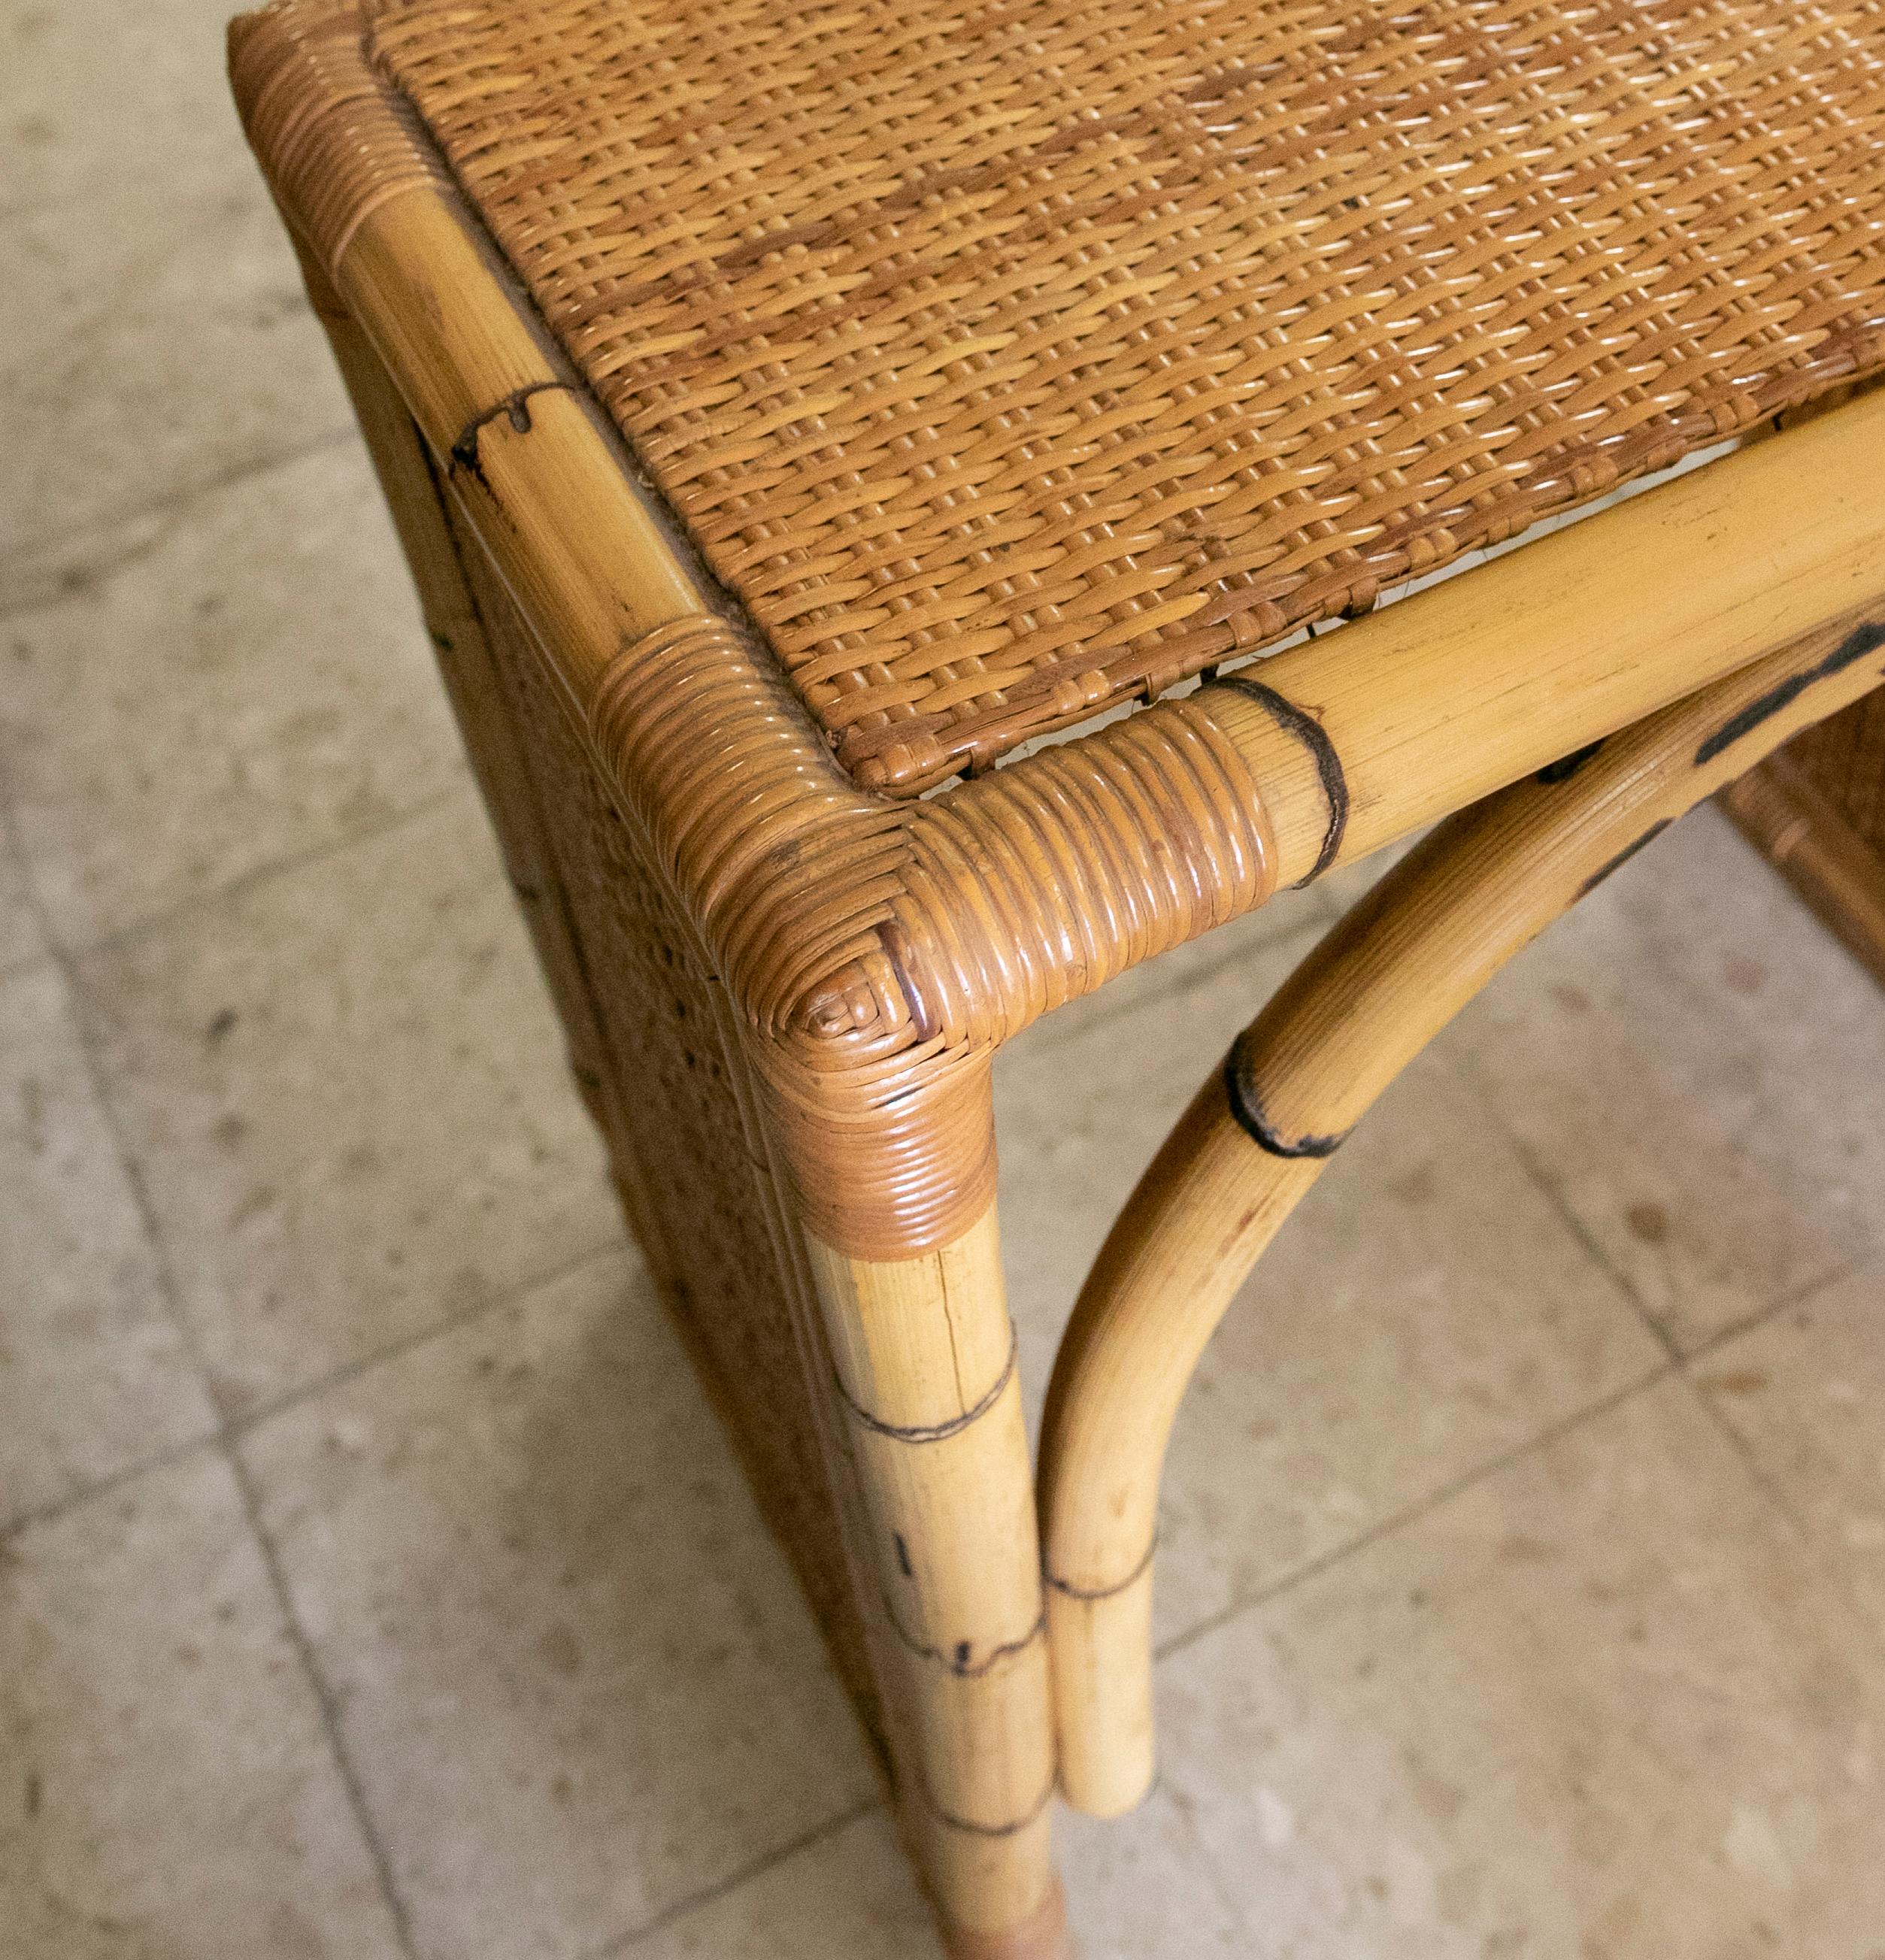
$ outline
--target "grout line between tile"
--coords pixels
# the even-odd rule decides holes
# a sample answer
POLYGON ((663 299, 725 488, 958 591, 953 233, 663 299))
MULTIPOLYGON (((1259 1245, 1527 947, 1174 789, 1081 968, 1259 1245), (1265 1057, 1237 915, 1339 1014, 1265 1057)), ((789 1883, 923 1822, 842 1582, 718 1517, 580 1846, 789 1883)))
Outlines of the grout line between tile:
POLYGON ((409 1960, 417 1960, 409 1908, 397 1882, 390 1856, 374 1824, 363 1785, 343 1736, 338 1700, 322 1672, 312 1643, 294 1606, 292 1596, 275 1545, 262 1524, 259 1495, 239 1452, 226 1435, 218 1440, 234 1475, 244 1514, 268 1574, 289 1638, 316 1703, 330 1752, 365 1844, 401 1952, 409 1960))
POLYGON ((1755 1488, 1788 1531, 1802 1546, 1811 1551, 1811 1535, 1807 1522, 1758 1459, 1749 1442, 1733 1427, 1711 1396, 1705 1392, 1691 1368, 1685 1364, 1677 1369, 1686 1392, 1708 1424, 1718 1433, 1742 1466, 1755 1488))
POLYGON ((1688 1356, 1683 1370, 1692 1394, 1725 1433, 1740 1456, 1753 1481, 1794 1532, 1813 1567, 1834 1582, 1867 1643, 1876 1648, 1885 1643, 1885 1634, 1874 1616, 1859 1608, 1856 1598, 1842 1583, 1843 1577, 1807 1518, 1798 1512, 1781 1486, 1770 1478, 1749 1442, 1746 1442, 1704 1391, 1696 1366, 1720 1352, 1743 1335, 1763 1327, 1793 1307, 1807 1305, 1823 1292, 1829 1292, 1868 1265, 1877 1255, 1868 1252, 1789 1291, 1766 1308, 1718 1332, 1688 1356))
POLYGON ((399 809, 345 832, 283 854, 242 871, 224 883, 193 893, 154 913, 116 928, 94 940, 56 948, 62 959, 78 964, 113 953, 221 903, 245 897, 281 877, 320 864, 356 845, 382 838, 427 814, 463 792, 470 779, 468 765, 461 755, 452 761, 453 779, 399 809))
POLYGON ((1837 1278, 1839 1274, 1823 1274, 1782 1293, 1693 1350, 1685 1350, 1670 1329, 1654 1316, 1629 1275, 1610 1259, 1527 1144, 1504 1122, 1492 1098, 1483 1094, 1469 1071, 1450 1056, 1447 1066, 1484 1111, 1486 1119, 1506 1138, 1527 1177, 1549 1204, 1599 1269, 1610 1279, 1664 1351, 1701 1412, 1742 1464, 1751 1482, 1791 1535, 1804 1543, 1807 1528, 1742 1437, 1711 1398, 1702 1392, 1695 1377, 1692 1363, 1736 1333, 1746 1331, 1837 1278))
POLYGON ((1785 1290, 1764 1306, 1710 1333, 1685 1354, 1684 1366, 1692 1367, 1743 1335, 1762 1326, 1791 1307, 1806 1304, 1818 1294, 1841 1284, 1865 1263, 1867 1255, 1861 1255, 1819 1274, 1798 1285, 1785 1290))
POLYGON ((1722 1330, 1683 1358, 1680 1370, 1689 1392, 1707 1418, 1726 1440, 1754 1484, 1795 1537, 1812 1554, 1815 1550, 1811 1527, 1766 1468, 1748 1440, 1731 1423, 1712 1396, 1705 1392, 1697 1367, 1737 1338, 1769 1322, 1780 1314, 1842 1282, 1861 1262, 1855 1260, 1788 1290, 1762 1309, 1722 1330))
MULTIPOLYGON (((363 1840, 401 1952, 409 1960, 417 1960, 407 1903, 400 1891, 387 1852, 374 1826, 358 1774, 343 1741, 336 1699, 317 1665, 312 1645, 296 1612, 273 1545, 261 1526, 257 1495, 245 1465, 225 1427, 202 1445, 218 1449, 231 1472, 256 1548, 263 1563, 282 1622, 315 1701, 330 1757, 363 1840)), ((122 1170, 152 1258, 159 1297, 213 1408, 215 1405, 209 1371, 193 1328, 184 1312, 141 1167, 108 1093, 104 1069, 72 960, 55 946, 52 956, 66 985, 78 1045, 90 1086, 122 1170)), ((35 891, 29 886, 27 899, 49 941, 49 928, 35 891)))
POLYGON ((221 1440, 219 1430, 213 1426, 185 1440, 176 1443, 60 1495, 8 1516, 0 1516, 0 1544, 39 1526, 53 1522, 68 1513, 167 1468, 198 1453, 216 1449, 221 1440))
POLYGON ((61 527, 11 546, 0 555, 0 592, 8 575, 32 560, 48 558, 64 546, 75 546, 90 533, 107 537, 148 519, 162 520, 151 536, 115 551, 108 550, 56 578, 58 589, 0 597, 0 621, 59 604, 78 595, 109 575, 151 554, 169 536, 174 523, 194 503, 312 457, 360 441, 358 424, 352 421, 298 443, 250 457, 196 482, 180 484, 142 503, 86 523, 61 527))
MULTIPOLYGON (((381 1365, 514 1306, 528 1293, 624 1251, 638 1258, 633 1241, 623 1234, 603 1240, 468 1307, 458 1309, 383 1348, 377 1348, 237 1415, 220 1415, 212 1427, 11 1516, 0 1516, 0 1541, 32 1526, 46 1523, 204 1449, 235 1443, 279 1414, 295 1410, 381 1365)), ((203 1365, 193 1348, 189 1359, 199 1371, 203 1365)))
POLYGON ((1677 1373, 1677 1364, 1666 1359, 1629 1382, 1584 1405, 1487 1460, 1254 1592, 1233 1602, 1154 1648, 1154 1661, 1161 1663, 1242 1615, 1265 1606, 1353 1555, 1410 1526, 1527 1456, 1562 1439, 1677 1373))
POLYGON ((862 1800, 758 1857, 721 1879, 671 1904, 641 1924, 614 1936, 599 1946, 588 1949, 582 1960, 613 1960, 613 1956, 628 1952, 688 1914, 731 1895, 870 1814, 885 1808, 880 1796, 862 1800))
POLYGON ((412 1332, 267 1401, 224 1419, 221 1433, 234 1443, 279 1415, 291 1411, 385 1364, 396 1361, 417 1350, 514 1306, 528 1293, 626 1251, 638 1258, 638 1252, 625 1233, 619 1232, 469 1306, 457 1309, 412 1332))
POLYGON ((1630 1277, 1613 1262, 1565 1196, 1557 1179, 1550 1176, 1527 1143, 1507 1123, 1494 1099, 1483 1091, 1476 1075, 1450 1052, 1440 1057, 1451 1076, 1479 1107, 1485 1121, 1503 1138, 1525 1176, 1594 1266, 1609 1281, 1672 1364, 1680 1364, 1683 1352, 1669 1329, 1652 1313, 1630 1277))

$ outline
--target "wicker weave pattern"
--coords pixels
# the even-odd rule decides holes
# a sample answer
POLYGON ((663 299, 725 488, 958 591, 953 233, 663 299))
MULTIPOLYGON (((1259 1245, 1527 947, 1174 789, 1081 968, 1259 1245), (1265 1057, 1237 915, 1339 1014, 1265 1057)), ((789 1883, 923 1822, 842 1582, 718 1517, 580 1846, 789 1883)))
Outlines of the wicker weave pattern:
POLYGON ((1681 455, 1885 356, 1885 6, 1780 6, 1773 0, 1599 0, 1571 8, 1469 0, 1397 7, 1231 0, 1008 0, 940 11, 914 0, 393 0, 376 23, 376 53, 416 105, 555 326, 721 574, 749 604, 846 761, 868 783, 910 789, 1129 693, 1148 694, 1314 617, 1367 607, 1379 589, 1681 455))
POLYGON ((588 755, 560 707, 515 609, 473 539, 460 532, 460 543, 514 710, 514 730, 545 809, 563 902, 568 906, 587 959, 610 982, 594 991, 609 1084, 600 1110, 640 1242, 743 1452, 758 1500, 793 1560, 866 1721, 878 1720, 859 1622, 842 1562, 831 1496, 806 1405, 788 1391, 798 1373, 785 1275, 771 1233, 778 1199, 738 1118, 747 1061, 726 1039, 696 937, 645 863, 633 832, 611 808, 588 755))
POLYGON ((1366 608, 1384 582, 1433 567, 1885 359, 1885 6, 1751 0, 382 0, 374 52, 415 104, 547 316, 862 781, 906 790, 1329 614, 1366 608))

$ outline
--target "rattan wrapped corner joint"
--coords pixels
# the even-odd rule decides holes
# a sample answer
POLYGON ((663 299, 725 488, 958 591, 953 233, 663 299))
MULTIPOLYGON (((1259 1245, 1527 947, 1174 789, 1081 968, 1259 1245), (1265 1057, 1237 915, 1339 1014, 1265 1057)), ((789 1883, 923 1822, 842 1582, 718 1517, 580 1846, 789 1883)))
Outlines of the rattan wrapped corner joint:
MULTIPOLYGON (((1736 762, 1875 682, 1885 648, 1885 396, 1874 393, 1479 571, 1253 663, 1269 642, 1711 441, 1880 368, 1885 32, 1877 5, 1786 13, 1743 0, 1544 9, 1447 0, 1428 10, 1007 0, 955 9, 643 0, 279 0, 234 33, 236 86, 394 503, 461 720, 638 1233, 896 1770, 899 1810, 960 1960, 1057 1955, 1063 1930, 1047 1844, 1059 1678, 1063 1785, 1100 1808, 1145 1762, 1079 1694, 1081 1614, 1046 1611, 995 1214, 991 1058, 1030 1022, 1298 883, 1497 792, 1546 865, 1595 850, 1644 797, 1673 813, 1718 780, 1680 745, 1732 695, 1736 762), (1608 762, 1563 799, 1505 787, 1616 737, 1608 762), (1024 738, 1142 699, 1138 712, 1024 756, 1024 738)), ((1437 934, 1421 880, 1511 873, 1463 817, 1372 929, 1457 989, 1505 941, 1466 903, 1460 932, 1437 934)), ((1200 1101, 1231 1217, 1250 1211, 1265 1084, 1227 1074, 1200 1101)), ((1082 1545, 1078 1503, 1057 1579, 1097 1599, 1144 1543, 1082 1545)), ((1360 1083, 1419 1027, 1390 991, 1355 1020, 1360 1083)), ((1148 1657, 1131 1613, 1092 1650, 1129 1690, 1148 1657)), ((1144 1322, 1167 1361, 1184 1358, 1183 1300, 1154 1288, 1144 1322)), ((1563 884, 1520 876, 1504 928, 1565 902, 1563 884)), ((1157 1471, 1142 1449, 1126 1468, 1142 1505, 1157 1471)), ((1181 1242, 1208 1206, 1163 1216, 1181 1242)))

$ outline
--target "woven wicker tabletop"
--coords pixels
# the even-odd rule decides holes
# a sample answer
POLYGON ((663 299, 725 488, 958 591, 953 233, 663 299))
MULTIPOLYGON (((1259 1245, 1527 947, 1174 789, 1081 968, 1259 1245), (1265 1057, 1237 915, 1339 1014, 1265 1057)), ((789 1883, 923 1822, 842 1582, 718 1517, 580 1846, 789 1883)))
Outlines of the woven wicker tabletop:
POLYGON ((372 56, 412 103, 548 320, 714 569, 750 611, 849 768, 874 788, 910 792, 1125 698, 1146 695, 1604 491, 1885 362, 1885 0, 1820 7, 1770 0, 1428 1, 1301 0, 384 0, 370 10, 372 56))

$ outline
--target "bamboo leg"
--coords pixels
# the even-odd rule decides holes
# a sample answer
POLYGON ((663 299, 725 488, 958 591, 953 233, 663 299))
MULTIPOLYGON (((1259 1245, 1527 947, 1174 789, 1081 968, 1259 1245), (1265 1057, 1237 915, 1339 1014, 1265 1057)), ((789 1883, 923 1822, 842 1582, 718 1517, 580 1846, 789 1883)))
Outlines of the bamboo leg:
POLYGON ((1202 1088, 1132 1195, 1094 1266, 1064 1339, 1049 1392, 1041 1459, 1049 1628, 1062 1787, 1075 1806, 1104 1816, 1127 1809, 1145 1793, 1153 1771, 1150 1635, 1153 1535, 1161 1468, 1176 1412, 1204 1346, 1250 1268, 1352 1128, 1396 1074, 1514 953, 1670 822, 1797 732, 1877 686, 1885 675, 1885 632, 1865 628, 1837 638, 1817 633, 1453 817, 1395 868, 1317 949, 1234 1045, 1221 1077, 1202 1088))
POLYGON ((808 1237, 808 1249, 871 1539, 872 1602, 889 1633, 884 1700, 888 1704, 905 1828, 942 1914, 950 1951, 960 1960, 1057 1960, 1068 1950, 1049 1839, 1054 1768, 1035 1511, 1012 1329, 1006 1311, 993 1208, 965 1234, 936 1251, 888 1262, 855 1258, 808 1237))
POLYGON ((1081 1294, 1057 1359, 1043 1439, 1041 1501, 1048 1540, 1047 1606, 1062 1788, 1074 1806, 1097 1816, 1115 1817, 1133 1808, 1149 1788, 1154 1764, 1151 1695, 1152 1569, 1160 1472, 1172 1425, 1198 1360, 1250 1268, 1322 1169, 1324 1160, 1264 1156, 1229 1117, 1224 1088, 1215 1080, 1202 1087, 1161 1148, 1111 1233, 1081 1294))

